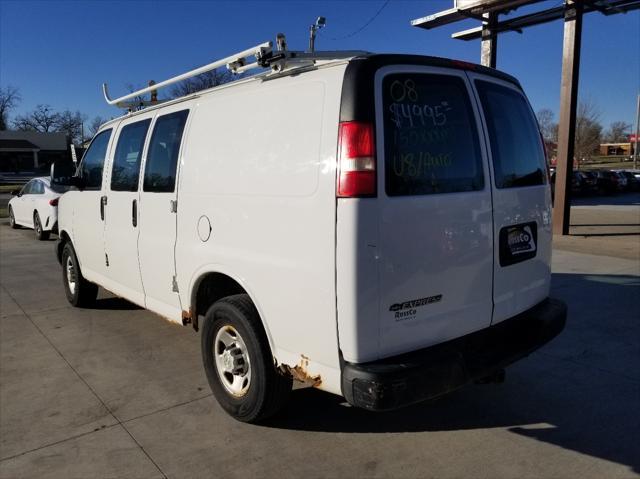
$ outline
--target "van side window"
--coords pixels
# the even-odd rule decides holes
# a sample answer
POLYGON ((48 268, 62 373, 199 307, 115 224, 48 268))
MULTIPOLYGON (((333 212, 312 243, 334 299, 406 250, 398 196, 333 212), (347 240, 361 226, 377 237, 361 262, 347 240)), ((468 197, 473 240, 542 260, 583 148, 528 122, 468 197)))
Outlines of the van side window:
POLYGON ((408 196, 474 191, 484 189, 484 173, 477 127, 467 88, 463 80, 458 76, 413 73, 387 74, 382 83, 384 129, 385 187, 388 196, 408 196))
POLYGON ((88 149, 83 156, 79 170, 79 175, 84 181, 84 190, 97 190, 101 189, 103 171, 103 167, 112 130, 108 129, 101 132, 93 139, 88 149))
POLYGON ((489 82, 483 81, 476 81, 476 85, 484 112, 489 135, 493 162, 496 187, 501 188, 541 185, 546 182, 546 173, 545 156, 537 122, 523 95, 513 89, 489 82))
POLYGON ((114 156, 111 181, 111 191, 137 191, 141 164, 142 152, 147 131, 151 120, 148 119, 124 126, 119 136, 114 156))
POLYGON ((188 109, 159 117, 155 124, 150 143, 145 167, 143 187, 144 192, 173 192, 175 188, 176 170, 180 146, 184 128, 188 114, 188 109))

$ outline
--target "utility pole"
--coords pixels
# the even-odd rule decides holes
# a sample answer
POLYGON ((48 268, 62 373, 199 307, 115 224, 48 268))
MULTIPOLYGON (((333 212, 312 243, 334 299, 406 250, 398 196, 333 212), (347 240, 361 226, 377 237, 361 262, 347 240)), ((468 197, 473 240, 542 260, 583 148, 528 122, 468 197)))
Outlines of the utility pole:
POLYGON ((496 29, 498 21, 498 12, 490 12, 483 14, 483 18, 484 18, 482 27, 481 54, 481 65, 496 69, 497 59, 497 47, 498 35, 496 29))
POLYGON ((573 166, 575 143, 575 133, 581 45, 582 22, 583 16, 583 4, 581 0, 565 0, 563 55, 558 140, 558 157, 556 173, 555 194, 553 216, 553 234, 564 235, 569 234, 571 197, 571 182, 573 174, 573 166))
POLYGON ((638 163, 638 146, 639 142, 640 118, 640 94, 638 94, 637 99, 636 127, 635 129, 634 150, 633 159, 634 157, 634 170, 638 168, 637 161, 638 163))

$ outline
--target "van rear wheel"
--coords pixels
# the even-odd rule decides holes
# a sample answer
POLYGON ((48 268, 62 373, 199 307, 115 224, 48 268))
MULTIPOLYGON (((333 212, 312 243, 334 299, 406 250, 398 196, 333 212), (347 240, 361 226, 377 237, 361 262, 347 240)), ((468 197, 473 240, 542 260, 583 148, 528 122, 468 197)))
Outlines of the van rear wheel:
POLYGON ((62 273, 66 296, 69 302, 76 307, 87 307, 93 305, 97 297, 98 289, 97 285, 86 280, 82 275, 75 252, 71 243, 66 243, 63 249, 62 258, 62 273))
POLYGON ((201 343, 204 367, 212 392, 222 407, 229 415, 242 422, 257 423, 274 415, 284 407, 289 397, 292 385, 292 379, 277 372, 266 336, 261 324, 258 312, 247 294, 238 294, 221 299, 211 306, 206 314, 202 330, 201 343))

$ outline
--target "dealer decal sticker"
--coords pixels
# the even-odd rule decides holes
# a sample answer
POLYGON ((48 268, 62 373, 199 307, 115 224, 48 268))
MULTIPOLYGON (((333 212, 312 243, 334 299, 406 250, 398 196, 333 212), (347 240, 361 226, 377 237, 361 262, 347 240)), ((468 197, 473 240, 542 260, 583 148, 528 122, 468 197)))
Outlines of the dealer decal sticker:
POLYGON ((509 230, 507 240, 509 249, 512 255, 520 254, 535 251, 536 247, 531 227, 527 225, 523 227, 516 227, 509 230))
POLYGON ((408 301, 400 303, 396 303, 390 306, 389 311, 394 312, 394 320, 399 321, 410 319, 418 314, 416 308, 441 301, 442 297, 442 294, 432 296, 408 301))

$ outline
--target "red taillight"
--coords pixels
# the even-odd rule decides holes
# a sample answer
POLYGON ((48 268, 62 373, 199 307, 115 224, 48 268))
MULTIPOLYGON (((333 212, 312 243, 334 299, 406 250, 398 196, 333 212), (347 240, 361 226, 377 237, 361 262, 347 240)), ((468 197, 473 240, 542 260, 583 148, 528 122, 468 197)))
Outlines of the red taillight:
POLYGON ((50 200, 49 201, 49 205, 53 206, 57 206, 59 201, 59 198, 55 198, 50 200))
POLYGON ((338 150, 337 197, 368 197, 376 195, 376 167, 374 129, 371 123, 353 121, 340 123, 339 127, 338 150))

